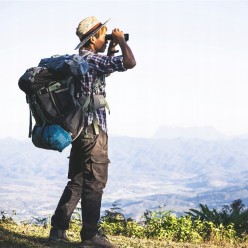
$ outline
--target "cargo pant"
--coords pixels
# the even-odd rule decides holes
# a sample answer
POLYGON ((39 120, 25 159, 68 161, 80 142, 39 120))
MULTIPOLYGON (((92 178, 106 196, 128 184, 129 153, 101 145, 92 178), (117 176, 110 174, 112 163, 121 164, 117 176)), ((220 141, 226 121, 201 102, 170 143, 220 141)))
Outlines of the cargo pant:
POLYGON ((108 136, 99 126, 99 135, 94 134, 92 126, 88 126, 86 135, 84 131, 72 144, 70 156, 68 177, 70 180, 65 188, 54 214, 52 220, 51 224, 53 228, 61 230, 68 230, 71 216, 80 199, 81 199, 82 219, 83 224, 81 232, 81 236, 82 240, 87 239, 91 239, 98 232, 98 223, 100 216, 100 212, 103 190, 106 184, 108 175, 108 163, 110 162, 108 158, 108 136))

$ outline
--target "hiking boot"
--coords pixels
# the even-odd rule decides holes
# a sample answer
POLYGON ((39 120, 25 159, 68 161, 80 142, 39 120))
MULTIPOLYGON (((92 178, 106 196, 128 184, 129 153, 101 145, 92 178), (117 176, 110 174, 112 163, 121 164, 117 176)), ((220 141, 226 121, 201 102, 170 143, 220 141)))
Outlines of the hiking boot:
POLYGON ((88 240, 84 240, 79 247, 80 248, 116 248, 119 247, 115 245, 110 242, 107 237, 103 234, 96 234, 92 239, 88 240))
POLYGON ((64 230, 59 230, 52 228, 51 228, 49 237, 49 241, 54 241, 61 242, 59 241, 65 242, 69 242, 69 240, 66 234, 66 231, 64 230))

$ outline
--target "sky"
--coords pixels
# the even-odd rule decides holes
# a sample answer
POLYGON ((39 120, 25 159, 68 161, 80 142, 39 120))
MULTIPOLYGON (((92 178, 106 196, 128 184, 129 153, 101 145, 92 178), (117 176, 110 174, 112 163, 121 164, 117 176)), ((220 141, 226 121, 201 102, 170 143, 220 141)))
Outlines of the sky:
POLYGON ((116 26, 129 35, 128 45, 132 48, 137 64, 135 68, 126 72, 116 72, 107 79, 107 98, 112 113, 108 116, 109 135, 120 135, 151 138, 160 126, 175 126, 184 127, 205 126, 214 128, 226 135, 248 134, 248 1, 158 1, 154 0, 112 1, 100 0, 102 1, 71 1, 0 1, 0 28, 1 32, 0 47, 1 64, 0 75, 1 80, 0 103, 1 119, 0 138, 9 137, 20 139, 27 139, 29 123, 29 111, 25 99, 25 94, 18 88, 18 80, 25 70, 38 64, 40 59, 49 57, 56 54, 74 54, 78 52, 74 49, 80 41, 75 33, 79 22, 86 17, 95 15, 101 22, 111 19, 107 25, 109 34, 116 26))

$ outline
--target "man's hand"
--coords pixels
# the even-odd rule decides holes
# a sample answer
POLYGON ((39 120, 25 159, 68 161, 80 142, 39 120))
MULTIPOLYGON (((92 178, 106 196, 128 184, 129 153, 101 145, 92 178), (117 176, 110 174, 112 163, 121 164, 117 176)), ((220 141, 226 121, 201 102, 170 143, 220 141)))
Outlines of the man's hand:
POLYGON ((124 37, 124 35, 122 31, 119 30, 121 29, 115 28, 112 32, 113 40, 111 40, 108 48, 108 52, 107 55, 110 56, 114 56, 115 53, 119 51, 115 49, 117 48, 116 47, 119 43, 119 39, 123 39, 124 37))
POLYGON ((123 57, 123 64, 126 69, 130 69, 134 67, 135 67, 136 63, 135 59, 133 55, 132 51, 125 40, 124 33, 119 28, 115 28, 112 32, 113 40, 113 44, 119 45, 121 49, 123 57))
POLYGON ((112 35, 114 39, 114 42, 118 44, 120 43, 118 42, 124 39, 125 40, 124 34, 123 31, 122 31, 118 28, 114 28, 116 29, 112 30, 112 35))
POLYGON ((108 50, 107 55, 110 56, 115 56, 113 55, 117 52, 115 47, 117 46, 117 43, 113 42, 115 41, 110 41, 108 48, 108 50))

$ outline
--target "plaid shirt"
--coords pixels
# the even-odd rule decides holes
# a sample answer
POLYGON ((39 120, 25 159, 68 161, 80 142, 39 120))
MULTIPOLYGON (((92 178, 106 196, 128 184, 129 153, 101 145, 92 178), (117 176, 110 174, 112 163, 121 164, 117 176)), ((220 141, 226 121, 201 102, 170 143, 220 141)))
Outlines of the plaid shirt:
MULTIPOLYGON (((106 98, 105 86, 106 88, 105 76, 110 74, 116 71, 124 71, 126 70, 123 65, 123 56, 108 56, 104 55, 94 54, 94 52, 90 50, 82 49, 79 54, 83 56, 88 63, 90 67, 89 71, 81 77, 80 83, 76 87, 76 96, 79 97, 90 96, 92 89, 92 83, 94 83, 97 78, 100 78, 101 84, 102 85, 98 88, 98 92, 94 92, 93 94, 98 94, 102 95, 106 98)), ((107 133, 107 129, 106 114, 105 108, 101 108, 96 111, 96 116, 99 124, 103 130, 107 133)), ((88 120, 88 125, 92 124, 93 117, 92 113, 89 113, 88 120)))

